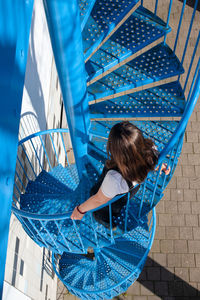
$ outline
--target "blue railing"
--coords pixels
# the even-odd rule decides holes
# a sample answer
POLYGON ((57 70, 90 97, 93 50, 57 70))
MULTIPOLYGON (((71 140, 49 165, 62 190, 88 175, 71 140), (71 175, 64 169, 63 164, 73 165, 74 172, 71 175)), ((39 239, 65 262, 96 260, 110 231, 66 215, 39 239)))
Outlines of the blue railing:
MULTIPOLYGON (((105 289, 101 289, 97 288, 96 290, 95 285, 94 285, 91 290, 83 290, 79 288, 75 288, 74 286, 71 286, 69 282, 65 281, 65 279, 61 277, 59 267, 59 258, 55 253, 52 257, 52 261, 54 270, 58 277, 67 287, 69 291, 77 296, 82 298, 85 297, 85 299, 90 296, 95 298, 96 300, 96 295, 98 291, 98 297, 101 297, 104 293, 104 296, 106 292, 110 299, 111 299, 116 296, 116 289, 120 294, 120 287, 122 288, 121 293, 126 290, 127 290, 130 285, 138 278, 143 268, 148 254, 152 246, 153 240, 154 240, 156 225, 156 213, 155 208, 154 208, 148 222, 148 233, 149 231, 148 245, 142 257, 139 261, 137 265, 134 269, 130 270, 129 275, 124 277, 124 279, 119 283, 109 287, 109 288, 105 289)), ((119 275, 116 272, 116 283, 119 275)))

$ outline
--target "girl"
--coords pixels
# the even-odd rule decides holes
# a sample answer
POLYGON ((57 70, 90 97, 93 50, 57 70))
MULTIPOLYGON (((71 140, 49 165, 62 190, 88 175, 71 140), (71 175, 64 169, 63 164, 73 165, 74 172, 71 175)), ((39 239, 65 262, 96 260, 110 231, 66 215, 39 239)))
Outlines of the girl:
MULTIPOLYGON (((158 160, 158 152, 152 140, 144 138, 141 131, 135 126, 128 121, 124 121, 113 126, 108 137, 107 150, 108 159, 107 159, 102 173, 99 179, 90 192, 91 197, 83 203, 75 208, 70 219, 81 220, 86 212, 92 209, 94 209, 106 203, 117 195, 127 193, 130 191, 130 198, 139 190, 140 185, 145 179, 149 171, 154 170, 158 160)), ((95 219, 106 227, 109 227, 109 207, 107 206, 93 213, 95 219)), ((119 215, 122 208, 125 204, 126 206, 127 194, 112 204, 112 213, 113 221, 119 215)), ((164 171, 167 176, 170 171, 164 163, 161 168, 161 171, 164 171)), ((111 225, 115 226, 114 223, 111 225)))

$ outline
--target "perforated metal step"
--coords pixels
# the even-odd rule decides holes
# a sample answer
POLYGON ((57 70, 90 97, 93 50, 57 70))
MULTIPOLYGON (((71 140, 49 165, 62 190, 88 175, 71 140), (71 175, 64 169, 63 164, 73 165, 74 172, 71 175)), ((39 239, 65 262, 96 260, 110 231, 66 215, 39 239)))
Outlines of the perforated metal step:
POLYGON ((97 0, 95 3, 84 29, 82 33, 84 53, 85 53, 85 59, 88 59, 93 52, 98 50, 98 47, 102 44, 103 40, 105 42, 108 37, 116 30, 118 25, 123 23, 126 19, 138 6, 140 1, 136 0, 124 0, 120 1, 116 0, 97 0))
POLYGON ((101 80, 92 84, 88 87, 89 101, 104 98, 104 100, 114 98, 121 96, 121 93, 125 94, 129 94, 133 92, 136 87, 142 87, 142 89, 145 89, 145 85, 160 81, 161 80, 181 74, 185 71, 178 59, 174 54, 172 50, 165 44, 161 43, 128 63, 119 68, 115 71, 102 78, 101 80))
POLYGON ((79 0, 80 17, 81 23, 81 30, 83 30, 85 26, 85 24, 86 24, 89 17, 92 9, 96 0, 79 0))
POLYGON ((93 297, 98 291, 98 296, 103 299, 111 299, 115 296, 124 291, 136 280, 140 273, 145 262, 146 257, 150 248, 150 241, 152 238, 150 231, 154 236, 154 228, 149 229, 147 217, 144 221, 137 224, 131 232, 116 240, 115 244, 95 252, 95 255, 93 259, 88 256, 79 255, 68 253, 64 253, 59 261, 59 265, 56 271, 61 279, 67 287, 70 292, 78 296, 81 292, 81 299, 93 299, 93 297))
MULTIPOLYGON (((126 61, 133 59, 133 55, 148 45, 154 42, 163 36, 170 31, 170 28, 166 28, 166 24, 152 13, 143 7, 139 7, 110 38, 90 59, 86 64, 86 68, 88 75, 88 81, 92 80, 96 81, 98 76, 109 70, 109 72, 113 70, 113 67, 117 68, 122 61, 126 59, 126 61)), ((145 49, 142 51, 145 52, 145 49)))
POLYGON ((178 117, 182 116, 184 110, 185 104, 185 99, 183 91, 179 82, 176 81, 168 84, 162 85, 149 89, 144 90, 127 95, 116 98, 112 100, 102 101, 102 102, 90 105, 90 110, 91 118, 97 119, 98 118, 120 118, 143 117, 178 117))

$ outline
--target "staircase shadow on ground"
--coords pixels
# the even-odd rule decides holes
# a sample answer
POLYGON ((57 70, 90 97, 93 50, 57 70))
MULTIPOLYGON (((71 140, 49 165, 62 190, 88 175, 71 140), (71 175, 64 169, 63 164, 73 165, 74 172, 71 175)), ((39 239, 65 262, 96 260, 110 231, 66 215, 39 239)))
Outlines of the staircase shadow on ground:
POLYGON ((155 261, 148 257, 144 268, 137 281, 143 286, 161 299, 166 300, 180 299, 181 300, 200 300, 200 291, 191 285, 187 282, 165 268, 155 261))

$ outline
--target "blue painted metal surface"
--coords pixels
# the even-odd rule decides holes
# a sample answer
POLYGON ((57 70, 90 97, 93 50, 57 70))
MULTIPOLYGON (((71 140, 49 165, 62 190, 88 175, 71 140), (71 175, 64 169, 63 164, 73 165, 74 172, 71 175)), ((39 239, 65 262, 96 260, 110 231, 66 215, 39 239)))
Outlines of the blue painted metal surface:
POLYGON ((126 59, 126 60, 133 55, 148 45, 149 45, 165 35, 166 33, 170 32, 170 28, 166 27, 165 23, 151 12, 143 7, 139 7, 120 27, 111 37, 92 57, 86 64, 86 68, 88 75, 88 81, 92 79, 110 69, 119 64, 126 59))
POLYGON ((144 265, 147 256, 152 244, 154 238, 156 223, 155 208, 153 214, 149 222, 146 220, 141 223, 135 224, 135 228, 128 234, 124 235, 124 237, 116 239, 115 244, 102 249, 95 254, 95 259, 91 259, 80 255, 64 253, 57 264, 55 254, 53 264, 56 273, 60 279, 67 287, 69 291, 82 299, 95 299, 97 294, 100 299, 110 299, 126 291, 129 286, 137 279, 144 265))
POLYGON ((132 89, 164 79, 181 74, 184 72, 183 68, 178 59, 173 53, 173 52, 168 46, 161 43, 128 63, 119 68, 115 71, 96 82, 88 87, 89 97, 89 101, 106 97, 106 99, 117 97, 119 93, 124 92, 129 93, 132 89))
POLYGON ((82 44, 80 19, 78 5, 76 0, 70 1, 62 1, 44 0, 44 3, 46 14, 55 60, 60 82, 67 118, 69 128, 78 171, 80 177, 82 176, 83 160, 84 157, 87 153, 87 149, 89 121, 89 115, 87 97, 84 62, 83 59, 83 49, 82 44))
POLYGON ((121 22, 125 21, 126 17, 130 12, 137 8, 139 1, 137 0, 125 0, 122 2, 115 0, 96 0, 95 4, 92 10, 91 14, 85 27, 82 33, 83 41, 83 45, 86 61, 90 57, 93 52, 96 51, 100 44, 105 41, 106 37, 114 32, 116 26, 121 22))
POLYGON ((90 105, 90 110, 91 118, 114 118, 147 117, 166 117, 181 116, 184 110, 185 104, 185 99, 183 91, 179 82, 177 81, 167 84, 163 85, 124 96, 90 105))
POLYGON ((0 86, 1 103, 0 116, 0 143, 1 147, 0 166, 0 220, 0 258, 1 262, 0 275, 0 299, 2 294, 4 274, 8 236, 11 208, 11 204, 15 170, 16 157, 17 153, 18 133, 23 88, 28 48, 29 35, 32 12, 33 4, 33 0, 27 1, 22 0, 16 1, 9 0, 7 1, 0 1, 0 79, 1 77, 0 86))
POLYGON ((79 11, 76 1, 64 1, 44 0, 48 23, 67 114, 70 133, 77 164, 70 164, 66 135, 68 131, 63 129, 46 131, 32 135, 21 141, 19 145, 15 181, 13 211, 22 224, 25 231, 36 243, 62 255, 58 269, 54 260, 54 268, 60 278, 67 286, 70 292, 83 299, 94 299, 112 298, 126 290, 136 279, 141 271, 148 253, 152 245, 155 229, 155 206, 162 198, 163 192, 173 175, 181 152, 185 128, 200 93, 200 59, 197 64, 186 102, 184 93, 192 67, 197 60, 198 37, 187 73, 183 88, 178 80, 166 84, 158 82, 163 79, 169 79, 184 72, 182 65, 186 52, 194 18, 195 10, 192 17, 184 49, 182 63, 176 58, 175 52, 182 22, 185 3, 184 1, 173 51, 165 44, 166 35, 169 31, 169 23, 172 4, 172 0, 169 4, 166 23, 156 16, 158 1, 155 2, 154 12, 149 12, 143 6, 132 12, 139 6, 139 1, 124 0, 120 1, 115 0, 79 1, 79 11), (69 219, 74 206, 88 199, 90 189, 97 180, 106 160, 106 142, 111 128, 120 118, 141 117, 166 117, 181 116, 179 121, 131 121, 143 132, 144 136, 152 139, 160 152, 157 171, 150 172, 138 191, 131 200, 128 194, 128 201, 118 218, 112 218, 111 204, 122 196, 117 196, 101 207, 109 206, 110 228, 105 227, 94 220, 92 211, 87 212, 81 222, 69 219), (164 42, 133 59, 132 55, 165 35, 164 42), (91 59, 85 64, 89 79, 99 80, 94 83, 89 82, 86 91, 86 77, 83 60, 83 51, 86 60, 91 59), (91 105, 89 114, 87 92, 89 92, 89 100, 105 98, 109 100, 91 105), (88 246, 94 248, 95 256, 94 261, 82 255, 87 253, 88 246), (172 169, 169 175, 160 172, 162 163, 166 163, 172 169), (147 216, 153 208, 153 216, 147 226, 147 216), (118 65, 128 58, 130 61, 122 66, 118 65), (89 122, 89 118, 105 118, 103 119, 89 122), (112 72, 114 67, 119 69, 105 76, 105 71, 112 72), (112 220, 117 227, 116 231, 112 231, 112 220), (147 85, 155 83, 157 87, 150 87, 147 85), (108 121, 114 117, 117 121, 108 121), (83 48, 81 40, 82 29, 83 48), (134 91, 139 86, 139 91, 134 91))

